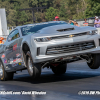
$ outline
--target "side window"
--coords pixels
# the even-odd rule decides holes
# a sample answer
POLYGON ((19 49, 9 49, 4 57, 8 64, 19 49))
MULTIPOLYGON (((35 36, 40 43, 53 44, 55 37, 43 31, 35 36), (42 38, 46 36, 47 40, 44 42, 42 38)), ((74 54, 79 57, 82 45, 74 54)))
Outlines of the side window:
POLYGON ((20 37, 18 30, 13 30, 15 31, 11 32, 7 39, 9 40, 7 41, 11 41, 19 37, 20 37))

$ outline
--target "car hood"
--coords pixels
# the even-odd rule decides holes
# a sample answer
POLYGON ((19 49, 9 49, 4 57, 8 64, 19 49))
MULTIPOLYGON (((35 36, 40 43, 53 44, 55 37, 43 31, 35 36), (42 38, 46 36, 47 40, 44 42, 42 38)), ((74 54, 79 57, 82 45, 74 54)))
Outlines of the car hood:
POLYGON ((96 28, 92 27, 87 26, 89 27, 78 27, 73 25, 67 24, 63 24, 65 25, 57 25, 44 28, 40 30, 36 33, 33 34, 34 37, 40 37, 51 36, 49 37, 53 36, 57 36, 68 35, 73 34, 82 33, 94 30, 96 30, 96 28), (69 31, 69 29, 70 29, 70 30, 69 31), (59 32, 59 30, 60 30, 60 31, 59 32))

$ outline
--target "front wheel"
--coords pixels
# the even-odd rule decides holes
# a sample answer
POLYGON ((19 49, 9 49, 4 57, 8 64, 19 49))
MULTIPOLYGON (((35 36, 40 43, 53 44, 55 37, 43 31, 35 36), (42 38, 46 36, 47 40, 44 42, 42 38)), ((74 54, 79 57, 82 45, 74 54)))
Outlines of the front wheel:
POLYGON ((90 62, 87 62, 88 66, 92 69, 98 69, 100 65, 100 59, 99 61, 100 57, 100 54, 93 54, 88 58, 90 58, 90 62))
POLYGON ((3 63, 0 61, 0 77, 1 81, 13 80, 13 77, 14 73, 13 72, 9 72, 9 73, 5 71, 3 63))
POLYGON ((39 78, 41 74, 41 65, 39 64, 34 64, 31 56, 31 54, 28 50, 26 57, 27 57, 27 68, 30 76, 34 79, 39 78))
POLYGON ((66 72, 67 64, 60 64, 56 66, 52 65, 50 66, 54 74, 59 75, 64 74, 66 72))

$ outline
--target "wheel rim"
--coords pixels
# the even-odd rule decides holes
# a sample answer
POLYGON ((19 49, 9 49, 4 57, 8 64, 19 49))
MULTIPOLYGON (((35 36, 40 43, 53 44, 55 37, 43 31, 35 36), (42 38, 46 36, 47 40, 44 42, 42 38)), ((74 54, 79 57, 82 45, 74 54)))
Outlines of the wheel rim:
POLYGON ((31 60, 29 56, 28 60, 29 70, 32 74, 33 72, 33 65, 31 60))
POLYGON ((0 62, 0 78, 2 78, 3 74, 2 64, 0 62))
POLYGON ((88 61, 89 64, 94 61, 94 59, 92 55, 89 56, 90 59, 88 61))

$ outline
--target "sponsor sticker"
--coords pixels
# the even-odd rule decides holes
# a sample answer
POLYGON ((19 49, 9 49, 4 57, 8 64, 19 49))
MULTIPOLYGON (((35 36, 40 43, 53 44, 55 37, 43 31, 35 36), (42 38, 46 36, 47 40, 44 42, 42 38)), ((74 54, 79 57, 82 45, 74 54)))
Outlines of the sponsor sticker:
POLYGON ((16 61, 18 62, 22 62, 22 59, 21 58, 17 58, 16 61))
POLYGON ((13 47, 13 51, 16 51, 17 47, 17 42, 13 47))
POLYGON ((13 62, 16 63, 16 59, 14 59, 13 62))
POLYGON ((21 63, 18 64, 21 65, 21 63))
POLYGON ((1 58, 5 58, 5 54, 4 53, 1 57, 1 58))
POLYGON ((18 53, 17 52, 16 57, 20 57, 22 55, 18 53))
POLYGON ((20 58, 17 58, 16 61, 17 63, 20 62, 20 60, 19 62, 20 58))
POLYGON ((4 63, 7 63, 7 61, 8 60, 4 59, 4 63))
POLYGON ((15 63, 23 62, 22 61, 22 59, 20 58, 15 58, 17 59, 12 59, 10 60, 10 64, 15 63))
POLYGON ((14 67, 18 66, 18 63, 14 63, 16 64, 12 64, 12 67, 14 67))
POLYGON ((22 59, 21 58, 17 58, 13 60, 13 63, 17 63, 22 62, 22 59))

